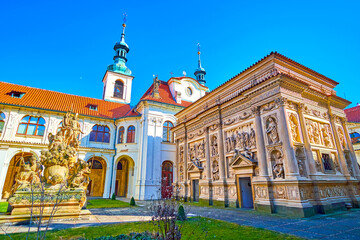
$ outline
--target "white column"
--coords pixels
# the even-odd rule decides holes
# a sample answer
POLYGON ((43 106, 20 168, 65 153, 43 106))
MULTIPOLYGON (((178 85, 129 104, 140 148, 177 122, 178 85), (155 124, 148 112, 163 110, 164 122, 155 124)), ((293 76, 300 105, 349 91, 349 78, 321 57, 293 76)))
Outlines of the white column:
POLYGON ((257 153, 259 169, 259 176, 262 177, 269 177, 267 163, 266 156, 266 152, 262 125, 260 111, 260 107, 254 107, 252 110, 255 115, 255 129, 256 135, 255 133, 256 143, 257 153))
POLYGON ((283 146, 284 156, 285 172, 288 177, 299 176, 298 164, 296 159, 294 150, 291 143, 289 132, 286 115, 285 108, 286 98, 281 97, 277 99, 276 100, 276 101, 279 105, 279 122, 278 126, 280 138, 281 142, 282 140, 283 146))

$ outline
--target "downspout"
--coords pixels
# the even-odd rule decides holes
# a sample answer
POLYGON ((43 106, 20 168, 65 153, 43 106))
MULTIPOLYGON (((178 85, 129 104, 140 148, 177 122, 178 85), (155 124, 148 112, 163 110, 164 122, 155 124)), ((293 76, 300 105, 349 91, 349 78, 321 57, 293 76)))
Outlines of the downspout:
POLYGON ((114 146, 115 153, 113 157, 113 160, 111 166, 111 176, 110 185, 109 198, 111 198, 112 187, 113 181, 113 170, 115 159, 116 154, 117 156, 117 150, 116 146, 117 136, 117 131, 116 120, 114 117, 113 121, 114 120, 115 131, 114 146))

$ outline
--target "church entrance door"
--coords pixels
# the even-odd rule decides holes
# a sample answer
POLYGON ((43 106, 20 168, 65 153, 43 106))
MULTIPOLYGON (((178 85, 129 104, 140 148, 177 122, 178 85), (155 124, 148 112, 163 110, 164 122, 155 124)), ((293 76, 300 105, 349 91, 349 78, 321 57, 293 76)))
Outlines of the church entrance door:
POLYGON ((91 180, 88 186, 88 190, 87 194, 90 196, 97 197, 102 197, 104 192, 104 187, 106 172, 106 163, 102 158, 98 157, 93 157, 88 160, 89 165, 90 164, 91 164, 90 169, 91 167, 90 180, 91 180))
POLYGON ((161 190, 162 198, 171 198, 173 190, 172 184, 173 182, 173 164, 169 161, 165 161, 163 164, 162 169, 162 173, 161 190))
POLYGON ((241 177, 237 180, 239 181, 239 185, 241 202, 241 208, 253 208, 253 200, 252 191, 251 178, 249 177, 241 177))
POLYGON ((128 174, 129 164, 127 159, 120 159, 117 165, 116 175, 115 190, 115 195, 121 197, 126 197, 127 192, 128 178, 128 174))
POLYGON ((192 180, 193 190, 193 201, 195 202, 199 202, 199 181, 197 178, 196 180, 192 180))

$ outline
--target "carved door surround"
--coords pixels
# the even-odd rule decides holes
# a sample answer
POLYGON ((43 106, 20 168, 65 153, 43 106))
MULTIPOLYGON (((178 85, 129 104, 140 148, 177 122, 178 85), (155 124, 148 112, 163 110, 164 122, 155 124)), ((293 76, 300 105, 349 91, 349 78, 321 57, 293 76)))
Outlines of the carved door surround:
MULTIPOLYGON (((240 209, 241 207, 242 209, 242 197, 240 184, 239 179, 242 178, 250 178, 250 182, 252 183, 252 179, 253 175, 251 174, 236 174, 235 176, 236 180, 237 198, 237 203, 240 209)), ((254 188, 253 184, 251 184, 252 198, 253 204, 255 200, 254 188)))

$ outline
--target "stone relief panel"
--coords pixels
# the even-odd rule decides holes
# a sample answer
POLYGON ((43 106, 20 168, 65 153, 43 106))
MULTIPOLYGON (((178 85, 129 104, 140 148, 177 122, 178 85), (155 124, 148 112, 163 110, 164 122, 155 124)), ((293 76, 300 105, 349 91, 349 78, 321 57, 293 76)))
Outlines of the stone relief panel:
POLYGON ((338 197, 348 196, 347 195, 346 187, 343 185, 322 185, 320 186, 319 187, 319 193, 321 198, 338 197))
POLYGON ((265 128, 266 137, 267 135, 268 144, 271 145, 275 144, 280 142, 278 131, 278 126, 277 121, 276 114, 273 114, 268 116, 264 119, 266 130, 265 128))
POLYGON ((268 187, 266 186, 256 185, 255 188, 255 198, 258 199, 269 199, 268 192, 268 187))
POLYGON ((322 112, 318 110, 314 109, 311 108, 305 105, 302 105, 302 109, 304 113, 305 114, 316 117, 321 118, 327 120, 329 120, 329 117, 327 112, 322 112))
POLYGON ((301 141, 299 126, 299 122, 297 116, 297 114, 293 113, 289 113, 289 123, 290 127, 291 135, 293 142, 295 142, 300 143, 301 141))
POLYGON ((313 144, 321 145, 328 148, 334 148, 333 137, 330 126, 328 123, 322 123, 312 120, 309 119, 305 119, 306 127, 308 134, 310 143, 313 144))
POLYGON ((284 179, 285 177, 285 173, 283 163, 283 154, 280 149, 275 149, 270 152, 271 167, 272 165, 273 178, 276 179, 284 179))
POLYGON ((348 149, 345 153, 346 164, 350 175, 353 177, 354 177, 354 172, 352 163, 351 159, 350 154, 348 151, 348 149))
POLYGON ((226 131, 225 145, 225 149, 226 153, 228 153, 236 151, 245 151, 254 148, 256 148, 256 143, 255 132, 254 128, 253 123, 252 123, 245 125, 234 128, 230 130, 226 131))

